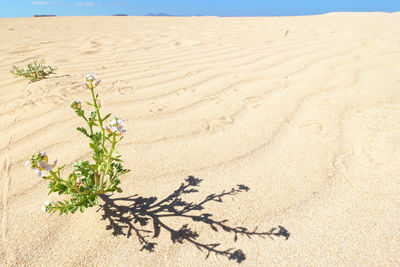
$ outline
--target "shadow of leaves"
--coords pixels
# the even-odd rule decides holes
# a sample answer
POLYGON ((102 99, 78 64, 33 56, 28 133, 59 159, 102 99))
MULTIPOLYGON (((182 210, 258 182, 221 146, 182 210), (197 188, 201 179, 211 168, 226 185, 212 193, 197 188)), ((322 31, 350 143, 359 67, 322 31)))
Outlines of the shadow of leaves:
POLYGON ((109 224, 106 229, 111 230, 114 236, 123 235, 129 238, 134 232, 142 246, 141 251, 145 250, 153 253, 156 243, 149 240, 157 238, 162 230, 169 232, 172 243, 181 243, 186 242, 207 253, 206 258, 212 253, 224 256, 239 263, 246 259, 245 253, 239 249, 235 250, 231 248, 225 249, 220 248, 221 243, 203 243, 197 240, 199 234, 190 228, 189 224, 184 224, 178 230, 164 222, 164 218, 178 217, 187 219, 194 222, 206 224, 214 231, 222 230, 233 235, 235 243, 240 235, 249 237, 256 236, 263 238, 283 237, 286 241, 291 235, 283 226, 274 227, 268 231, 258 231, 256 226, 252 231, 240 226, 232 226, 228 225, 228 219, 220 220, 212 219, 213 215, 204 211, 205 204, 209 202, 222 202, 223 197, 236 195, 240 193, 250 191, 247 186, 240 184, 228 191, 224 191, 218 194, 211 194, 198 203, 188 202, 182 199, 183 195, 198 192, 197 188, 203 180, 190 176, 171 194, 160 201, 155 197, 150 197, 146 198, 136 195, 120 198, 113 198, 109 195, 100 195, 100 197, 105 203, 99 207, 103 212, 102 219, 107 220, 109 224), (144 228, 150 225, 150 230, 144 228))

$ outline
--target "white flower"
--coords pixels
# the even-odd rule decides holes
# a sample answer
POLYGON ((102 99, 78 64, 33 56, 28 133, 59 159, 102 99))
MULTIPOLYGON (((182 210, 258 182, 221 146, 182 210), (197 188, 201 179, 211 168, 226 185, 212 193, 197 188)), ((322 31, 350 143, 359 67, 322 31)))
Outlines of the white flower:
POLYGON ((48 201, 45 201, 41 208, 43 212, 46 212, 46 207, 52 202, 48 201))
POLYGON ((89 82, 94 82, 96 79, 96 75, 93 73, 89 73, 85 75, 86 80, 89 82))
POLYGON ((119 136, 125 133, 126 131, 123 127, 124 120, 118 118, 114 118, 114 119, 110 121, 109 125, 104 125, 103 128, 108 132, 106 133, 111 134, 116 133, 117 136, 119 136))
POLYGON ((55 160, 51 165, 48 161, 48 157, 45 151, 42 151, 32 156, 30 160, 28 160, 25 164, 25 166, 30 166, 30 167, 35 173, 39 178, 44 177, 43 171, 47 171, 48 172, 52 170, 57 164, 57 160, 55 160))
POLYGON ((35 173, 38 177, 42 178, 44 175, 41 171, 41 170, 37 168, 33 168, 33 169, 35 173))
POLYGON ((101 82, 101 80, 97 80, 97 78, 95 74, 93 73, 88 73, 90 74, 86 74, 85 77, 86 82, 83 84, 89 89, 94 88, 98 86, 101 82))
POLYGON ((46 210, 48 206, 55 206, 57 205, 57 201, 49 202, 51 201, 45 201, 41 208, 43 212, 46 212, 49 217, 53 212, 54 214, 55 210, 51 210, 47 211, 46 210))

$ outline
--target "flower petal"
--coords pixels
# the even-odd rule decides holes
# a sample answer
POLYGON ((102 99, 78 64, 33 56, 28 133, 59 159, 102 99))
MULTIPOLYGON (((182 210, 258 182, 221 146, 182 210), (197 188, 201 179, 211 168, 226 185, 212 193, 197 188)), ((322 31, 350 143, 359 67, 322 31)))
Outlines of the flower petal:
POLYGON ((52 169, 52 165, 48 164, 46 164, 45 163, 44 168, 46 171, 50 171, 52 169))
MULTIPOLYGON (((47 206, 52 205, 54 205, 56 202, 45 201, 42 206, 41 208, 43 212, 46 212, 46 210, 47 206)), ((49 211, 46 213, 48 213, 48 217, 49 216, 51 212, 49 211)))
POLYGON ((46 164, 47 163, 43 160, 41 161, 36 165, 40 168, 44 168, 46 164))
POLYGON ((35 168, 34 171, 37 176, 41 178, 42 176, 43 178, 43 175, 41 171, 42 170, 40 170, 37 168, 35 168))
POLYGON ((119 125, 117 128, 120 133, 124 133, 125 131, 122 125, 119 125))

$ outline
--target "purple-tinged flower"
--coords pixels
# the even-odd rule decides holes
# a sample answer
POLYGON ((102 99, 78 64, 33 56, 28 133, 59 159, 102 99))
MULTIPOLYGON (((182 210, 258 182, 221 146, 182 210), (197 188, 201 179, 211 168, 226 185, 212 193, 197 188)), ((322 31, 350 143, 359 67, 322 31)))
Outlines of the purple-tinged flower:
POLYGON ((104 125, 103 127, 109 135, 110 134, 116 133, 116 136, 119 136, 125 133, 126 131, 123 127, 124 120, 118 118, 114 118, 114 119, 110 121, 109 125, 104 125))
POLYGON ((51 204, 51 202, 49 201, 45 201, 41 208, 43 212, 46 212, 46 209, 49 204, 51 204))
POLYGON ((45 201, 41 208, 43 212, 46 212, 49 217, 53 212, 54 214, 55 210, 48 210, 48 207, 56 206, 59 203, 56 201, 51 202, 49 201, 45 201))
POLYGON ((45 151, 44 151, 39 152, 39 153, 32 155, 30 159, 25 163, 25 166, 27 166, 31 168, 35 173, 38 177, 44 177, 43 171, 47 171, 48 172, 52 170, 56 165, 57 164, 57 160, 55 160, 52 164, 48 163, 48 159, 47 155, 45 151))
POLYGON ((96 80, 96 75, 93 73, 89 73, 85 75, 85 77, 86 81, 91 82, 95 82, 96 80))
POLYGON ((89 89, 94 88, 98 86, 101 82, 101 80, 97 80, 97 78, 95 74, 93 73, 88 73, 90 74, 86 74, 85 77, 86 82, 83 84, 89 89))
POLYGON ((97 87, 101 82, 101 80, 96 80, 94 84, 94 87, 97 87))

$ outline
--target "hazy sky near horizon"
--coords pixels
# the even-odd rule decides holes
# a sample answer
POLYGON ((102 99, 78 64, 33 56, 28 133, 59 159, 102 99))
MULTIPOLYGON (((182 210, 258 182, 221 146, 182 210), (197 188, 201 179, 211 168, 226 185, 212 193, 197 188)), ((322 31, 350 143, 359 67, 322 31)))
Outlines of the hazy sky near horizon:
POLYGON ((393 12, 400 11, 400 0, 114 0, 43 0, 0 0, 1 5, 0 12, 0 17, 30 17, 36 14, 51 14, 59 16, 88 16, 120 14, 137 15, 145 15, 149 13, 165 13, 173 15, 193 16, 198 15, 221 16, 283 16, 304 15, 321 14, 331 12, 371 12, 375 11, 388 12, 393 12))

